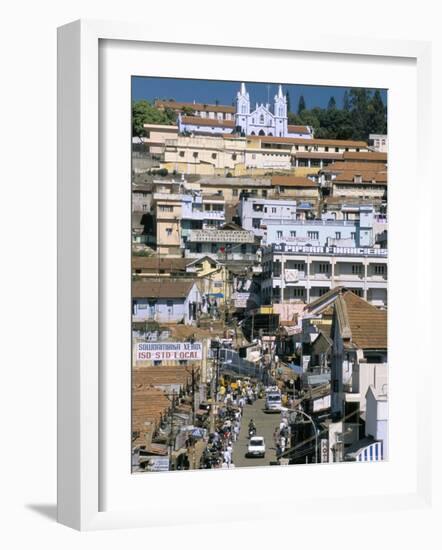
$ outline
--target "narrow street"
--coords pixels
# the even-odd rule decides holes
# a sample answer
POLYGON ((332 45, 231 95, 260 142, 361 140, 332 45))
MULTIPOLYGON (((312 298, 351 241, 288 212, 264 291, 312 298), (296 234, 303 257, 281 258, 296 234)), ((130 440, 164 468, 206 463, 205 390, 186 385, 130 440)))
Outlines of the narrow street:
POLYGON ((253 405, 246 405, 244 408, 239 439, 233 445, 233 464, 237 467, 270 465, 270 463, 276 461, 276 451, 273 436, 275 428, 279 427, 280 417, 280 413, 264 413, 264 399, 257 399, 253 405), (263 436, 265 440, 266 450, 265 458, 247 458, 246 456, 249 439, 248 438, 248 425, 251 418, 253 418, 257 429, 256 435, 263 436))

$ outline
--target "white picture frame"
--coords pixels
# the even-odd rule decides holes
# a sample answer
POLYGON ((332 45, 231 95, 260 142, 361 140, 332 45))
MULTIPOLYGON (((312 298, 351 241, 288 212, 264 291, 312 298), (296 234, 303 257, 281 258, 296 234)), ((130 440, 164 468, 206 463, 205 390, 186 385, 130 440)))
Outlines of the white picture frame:
MULTIPOLYGON (((103 202, 100 184, 100 116, 105 108, 100 99, 100 62, 111 62, 112 57, 103 57, 99 47, 106 42, 133 45, 166 44, 176 58, 176 64, 194 48, 210 57, 215 50, 234 58, 247 52, 262 56, 290 52, 329 57, 388 60, 391 65, 405 59, 416 65, 417 103, 410 108, 417 121, 417 139, 412 141, 413 155, 422 168, 420 174, 425 182, 432 181, 428 175, 431 108, 428 83, 431 76, 431 44, 425 42, 378 40, 338 36, 314 38, 298 32, 294 37, 274 36, 266 43, 247 34, 232 40, 217 33, 190 41, 184 30, 169 37, 160 30, 148 29, 141 25, 98 21, 78 21, 60 28, 58 38, 58 235, 58 493, 58 522, 80 530, 149 526, 210 520, 210 513, 188 514, 173 507, 159 494, 163 485, 168 495, 171 490, 185 491, 190 479, 192 484, 206 484, 208 472, 171 473, 166 477, 145 477, 142 483, 149 483, 156 507, 135 505, 128 492, 118 500, 121 505, 107 507, 103 500, 103 488, 114 465, 103 465, 108 446, 103 440, 103 418, 108 398, 102 384, 103 365, 102 340, 102 308, 108 296, 103 280, 102 230, 107 208, 115 208, 118 198, 103 202)), ((412 458, 413 476, 410 490, 354 495, 348 492, 337 495, 335 500, 318 496, 318 492, 312 491, 312 502, 329 506, 336 501, 341 506, 347 504, 365 511, 427 507, 431 499, 431 448, 419 443, 432 441, 427 415, 428 398, 416 389, 416 403, 409 407, 413 417, 411 426, 415 433, 413 450, 422 449, 412 458)), ((418 277, 422 287, 411 313, 429 312, 430 300, 424 289, 431 286, 429 244, 420 251, 418 277)), ((264 490, 240 501, 235 519, 260 518, 268 495, 264 490)), ((235 475, 235 482, 250 486, 256 479, 256 469, 239 472, 220 472, 216 481, 221 487, 226 481, 225 475, 235 475)), ((119 439, 122 448, 127 448, 127 468, 130 475, 129 429, 127 424, 127 441, 119 439)), ((220 498, 216 521, 229 521, 229 513, 225 512, 220 498)), ((431 221, 424 214, 417 221, 421 233, 431 221)), ((292 504, 299 513, 305 513, 287 496, 277 501, 281 504, 292 504)), ((426 183, 420 191, 431 202, 431 183, 426 183)), ((271 512, 274 517, 290 516, 283 506, 271 512)), ((286 476, 291 469, 275 468, 271 476, 286 476)), ((430 362, 422 361, 421 374, 430 376, 430 362)), ((130 485, 141 484, 140 476, 132 476, 130 485)), ((333 472, 361 466, 348 464, 333 472)), ((405 410, 402 398, 397 411, 405 410)), ((127 105, 127 127, 130 122, 127 105)))

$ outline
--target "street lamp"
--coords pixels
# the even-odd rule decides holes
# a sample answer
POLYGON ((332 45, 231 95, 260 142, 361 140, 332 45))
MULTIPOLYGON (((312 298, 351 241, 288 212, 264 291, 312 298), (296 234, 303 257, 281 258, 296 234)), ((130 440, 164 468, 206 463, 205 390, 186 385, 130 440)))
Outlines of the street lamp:
POLYGON ((315 463, 318 463, 318 432, 315 424, 311 416, 306 413, 302 410, 294 409, 289 409, 291 413, 292 412, 293 412, 301 414, 308 419, 311 423, 313 427, 315 436, 315 463))

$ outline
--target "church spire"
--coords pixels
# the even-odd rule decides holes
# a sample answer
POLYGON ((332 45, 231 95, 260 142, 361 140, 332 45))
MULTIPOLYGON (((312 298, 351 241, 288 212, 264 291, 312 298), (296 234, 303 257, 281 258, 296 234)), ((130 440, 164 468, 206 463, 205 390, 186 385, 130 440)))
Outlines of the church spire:
POLYGON ((241 83, 240 92, 241 95, 245 95, 246 93, 246 88, 245 83, 241 83))
POLYGON ((280 83, 278 90, 278 98, 283 98, 283 96, 282 87, 280 83))

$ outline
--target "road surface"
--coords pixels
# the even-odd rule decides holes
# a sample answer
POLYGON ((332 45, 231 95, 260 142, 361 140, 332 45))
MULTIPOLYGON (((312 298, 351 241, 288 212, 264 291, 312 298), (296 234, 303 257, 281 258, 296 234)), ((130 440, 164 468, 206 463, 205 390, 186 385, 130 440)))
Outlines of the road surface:
POLYGON ((280 417, 280 413, 265 413, 264 410, 265 399, 257 399, 253 405, 246 405, 244 406, 239 439, 233 445, 233 463, 236 467, 259 466, 270 465, 270 463, 276 461, 276 452, 273 434, 276 427, 279 427, 280 417), (257 430, 256 435, 265 437, 266 451, 265 458, 246 458, 247 448, 249 440, 248 437, 248 426, 251 418, 253 418, 257 430))

